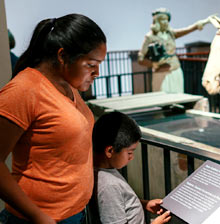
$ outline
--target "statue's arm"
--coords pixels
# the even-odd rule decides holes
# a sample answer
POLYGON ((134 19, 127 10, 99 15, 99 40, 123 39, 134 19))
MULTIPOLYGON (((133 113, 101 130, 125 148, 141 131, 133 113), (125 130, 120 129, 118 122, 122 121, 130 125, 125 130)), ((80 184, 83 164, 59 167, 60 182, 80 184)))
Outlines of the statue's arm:
POLYGON ((149 34, 146 34, 144 38, 144 40, 142 44, 142 46, 138 53, 138 63, 142 65, 146 65, 149 66, 151 62, 151 61, 145 58, 146 55, 148 51, 148 46, 152 41, 149 34))
POLYGON ((206 18, 207 19, 200 20, 191 25, 190 25, 187 27, 179 29, 174 29, 173 31, 176 39, 177 38, 178 38, 190 33, 196 30, 202 30, 205 25, 211 22, 209 21, 216 15, 212 15, 206 18))

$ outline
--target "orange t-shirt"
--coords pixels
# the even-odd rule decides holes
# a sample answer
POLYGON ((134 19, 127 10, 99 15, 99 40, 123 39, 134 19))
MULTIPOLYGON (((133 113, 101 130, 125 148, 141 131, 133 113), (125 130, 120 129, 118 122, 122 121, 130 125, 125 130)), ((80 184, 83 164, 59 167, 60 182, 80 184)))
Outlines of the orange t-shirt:
MULTIPOLYGON (((47 214, 57 221, 67 218, 83 210, 91 197, 93 185, 92 143, 92 130, 94 122, 93 114, 82 99, 77 90, 73 89, 74 101, 72 101, 57 90, 50 81, 37 70, 30 68, 26 68, 7 84, 0 92, 0 115, 14 122, 25 130, 24 134, 16 145, 13 151, 13 156, 12 175, 29 198, 47 214)), ((16 215, 21 216, 20 214, 7 205, 7 209, 16 215)))

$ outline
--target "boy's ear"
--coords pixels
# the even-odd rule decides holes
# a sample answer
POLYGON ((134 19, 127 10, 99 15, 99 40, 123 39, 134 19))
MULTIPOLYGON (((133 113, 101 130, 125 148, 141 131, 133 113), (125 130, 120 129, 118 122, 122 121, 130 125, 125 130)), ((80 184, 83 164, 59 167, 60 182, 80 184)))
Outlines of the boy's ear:
POLYGON ((114 151, 113 147, 111 146, 107 146, 105 149, 105 154, 107 158, 111 158, 114 151))

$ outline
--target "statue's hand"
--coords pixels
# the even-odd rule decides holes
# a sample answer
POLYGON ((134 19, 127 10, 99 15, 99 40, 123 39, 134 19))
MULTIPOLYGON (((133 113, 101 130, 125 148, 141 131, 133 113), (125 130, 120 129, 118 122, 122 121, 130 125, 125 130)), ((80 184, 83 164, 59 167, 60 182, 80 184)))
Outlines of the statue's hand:
POLYGON ((204 26, 205 25, 212 22, 211 21, 211 20, 216 17, 217 14, 214 14, 209 16, 205 19, 201 20, 200 20, 196 22, 197 28, 198 30, 202 30, 204 26))
POLYGON ((205 25, 210 22, 209 18, 208 18, 201 20, 197 21, 196 26, 197 24, 197 29, 200 30, 202 30, 204 26, 205 25))
POLYGON ((210 24, 211 22, 212 24, 212 25, 218 29, 220 29, 220 18, 218 17, 216 16, 218 15, 213 15, 209 17, 210 24))

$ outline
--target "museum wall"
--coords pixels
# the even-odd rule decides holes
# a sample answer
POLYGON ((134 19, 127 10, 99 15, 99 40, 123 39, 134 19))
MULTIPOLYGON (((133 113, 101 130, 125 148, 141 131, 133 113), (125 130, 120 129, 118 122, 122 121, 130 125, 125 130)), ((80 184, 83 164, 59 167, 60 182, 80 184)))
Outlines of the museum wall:
POLYGON ((11 70, 9 48, 9 44, 7 28, 6 22, 5 9, 4 1, 0 1, 0 42, 0 78, 0 88, 4 86, 10 79, 11 75, 11 70))
MULTIPOLYGON (((11 67, 10 60, 8 35, 6 23, 5 8, 4 1, 0 1, 0 43, 0 84, 0 88, 4 86, 10 79, 11 75, 11 67)), ((11 161, 11 157, 9 157, 7 161, 8 166, 10 167, 11 161)), ((3 203, 0 199, 0 211, 3 207, 3 203)))
MULTIPOLYGON (((102 0, 83 0, 79 1, 73 0, 67 0, 63 1, 57 0, 37 0, 20 0, 18 1, 10 0, 5 1, 8 26, 15 36, 17 43, 14 51, 18 56, 23 52, 26 47, 35 26, 41 19, 58 17, 70 13, 80 13, 90 17, 99 24, 106 34, 107 38, 108 51, 119 50, 136 50, 140 48, 145 34, 149 29, 152 22, 152 18, 151 14, 156 8, 165 7, 171 12, 171 17, 170 25, 174 28, 181 28, 189 25, 200 19, 203 19, 214 13, 220 13, 220 5, 218 0, 207 1, 205 0, 181 1, 171 0, 166 1, 162 0, 156 0, 152 1, 148 0, 119 0, 104 1, 102 0)), ((210 24, 208 24, 203 31, 196 31, 186 36, 179 38, 176 42, 178 47, 184 46, 185 43, 190 43, 196 41, 201 41, 210 42, 214 36, 216 31, 214 27, 210 24)))

